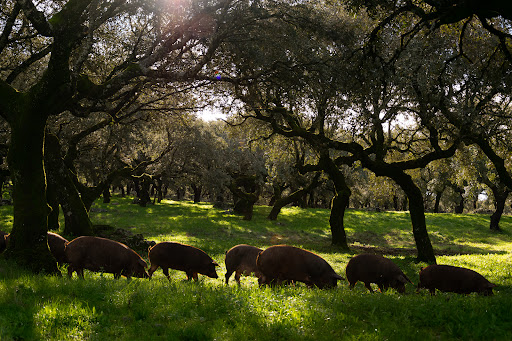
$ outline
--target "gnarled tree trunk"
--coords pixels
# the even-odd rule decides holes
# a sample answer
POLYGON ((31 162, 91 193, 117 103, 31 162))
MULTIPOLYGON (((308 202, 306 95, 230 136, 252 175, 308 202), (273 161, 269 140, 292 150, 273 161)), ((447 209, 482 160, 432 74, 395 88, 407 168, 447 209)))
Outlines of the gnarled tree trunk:
POLYGON ((494 186, 491 188, 493 193, 495 201, 495 212, 491 215, 490 220, 490 230, 495 231, 501 231, 499 224, 503 213, 506 201, 510 192, 505 186, 494 186))
POLYGON ((344 174, 334 163, 329 157, 324 157, 320 163, 328 174, 331 180, 333 181, 335 189, 335 194, 331 203, 331 209, 329 221, 331 230, 332 244, 340 247, 345 250, 349 250, 346 233, 344 227, 344 216, 347 206, 348 208, 351 193, 350 189, 346 183, 344 174))
POLYGON ((47 220, 50 211, 46 199, 46 185, 43 156, 43 148, 45 132, 46 117, 28 110, 20 109, 11 122, 11 138, 8 156, 8 162, 13 182, 14 220, 9 244, 4 254, 7 259, 11 259, 35 272, 60 274, 56 261, 50 252, 47 242, 47 233, 48 229, 47 220))
POLYGON ((427 231, 426 225, 424 203, 423 197, 420 189, 416 185, 409 175, 402 171, 397 171, 392 178, 404 191, 408 197, 410 214, 414 238, 417 250, 417 260, 433 264, 437 263, 436 262, 435 254, 427 231))
POLYGON ((234 212, 238 214, 242 214, 244 220, 251 220, 252 218, 254 205, 258 200, 261 193, 261 188, 256 182, 256 178, 252 176, 241 176, 234 179, 229 186, 230 191, 233 193, 234 201, 235 201, 234 208, 234 212))
POLYGON ((92 224, 89 217, 88 212, 72 179, 70 173, 61 156, 61 150, 58 138, 52 134, 47 134, 45 145, 46 172, 48 182, 55 191, 59 202, 63 211, 65 221, 64 234, 74 236, 93 235, 92 224))

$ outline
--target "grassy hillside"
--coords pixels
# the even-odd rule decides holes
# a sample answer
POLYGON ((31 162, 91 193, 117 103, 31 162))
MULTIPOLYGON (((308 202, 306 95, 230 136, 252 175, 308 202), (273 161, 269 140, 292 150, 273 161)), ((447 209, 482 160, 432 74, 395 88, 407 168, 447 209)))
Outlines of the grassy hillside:
MULTIPOLYGON (((97 224, 109 224, 143 234, 148 239, 158 241, 179 241, 202 248, 220 264, 218 280, 200 276, 199 283, 184 282, 185 273, 172 271, 170 283, 159 269, 152 279, 114 280, 112 275, 86 272, 86 280, 36 276, 21 271, 11 264, 0 259, 0 339, 64 339, 221 340, 326 340, 476 339, 512 339, 512 228, 512 217, 504 217, 502 225, 505 232, 498 234, 488 231, 489 217, 482 215, 457 215, 449 214, 427 215, 427 225, 440 263, 469 267, 481 273, 498 286, 493 297, 439 293, 433 298, 425 291, 416 294, 414 285, 408 285, 406 294, 401 295, 394 291, 371 294, 360 283, 352 291, 345 280, 332 290, 308 289, 301 285, 274 289, 258 288, 256 279, 245 276, 239 289, 233 281, 227 288, 224 284, 224 252, 236 244, 245 243, 264 248, 276 244, 290 244, 311 250, 324 257, 342 277, 346 264, 355 253, 367 251, 385 254, 399 265, 413 282, 417 284, 420 265, 414 262, 414 244, 407 212, 369 212, 349 210, 346 216, 346 228, 352 248, 351 254, 331 247, 327 210, 285 208, 277 223, 265 220, 269 207, 257 207, 252 221, 248 222, 209 205, 168 201, 146 208, 131 205, 129 199, 115 198, 110 205, 96 204, 90 218, 97 224)), ((12 220, 12 208, 0 206, 0 230, 9 231, 12 220)))

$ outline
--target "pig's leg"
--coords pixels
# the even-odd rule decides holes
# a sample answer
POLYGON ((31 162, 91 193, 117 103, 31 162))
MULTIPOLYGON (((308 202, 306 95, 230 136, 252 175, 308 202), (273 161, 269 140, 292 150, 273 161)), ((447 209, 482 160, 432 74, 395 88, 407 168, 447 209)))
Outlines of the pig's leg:
POLYGON ((372 293, 373 293, 373 288, 372 290, 370 282, 366 282, 365 285, 366 288, 372 293))
MULTIPOLYGON (((170 279, 171 281, 170 276, 168 270, 168 268, 162 267, 162 270, 164 274, 170 282, 170 279)), ((150 275, 151 277, 151 274, 150 275)))
MULTIPOLYGON (((148 273, 150 280, 151 278, 153 273, 158 269, 159 265, 153 264, 151 264, 150 268, 148 269, 148 273)), ((165 275, 165 270, 164 273, 165 275)))
MULTIPOLYGON (((229 279, 231 276, 233 272, 233 271, 228 269, 225 275, 226 283, 226 285, 228 285, 229 279)), ((235 277, 236 279, 236 274, 235 277)))
POLYGON ((70 278, 72 278, 72 275, 74 271, 73 267, 70 263, 67 269, 69 279, 70 278))

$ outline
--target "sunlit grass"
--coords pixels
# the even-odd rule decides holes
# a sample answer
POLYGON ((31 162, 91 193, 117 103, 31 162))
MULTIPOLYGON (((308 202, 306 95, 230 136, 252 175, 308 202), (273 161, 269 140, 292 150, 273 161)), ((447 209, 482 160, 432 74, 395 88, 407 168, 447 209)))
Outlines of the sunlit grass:
MULTIPOLYGON (((415 285, 408 284, 405 296, 393 291, 372 294, 359 282, 352 291, 344 280, 333 290, 308 289, 302 284, 279 288, 259 288, 255 277, 242 277, 242 285, 239 289, 232 277, 229 287, 224 285, 224 252, 237 243, 247 243, 264 248, 274 244, 285 243, 307 248, 324 257, 339 274, 345 276, 345 267, 354 252, 344 252, 330 245, 329 210, 284 208, 277 222, 267 221, 268 207, 256 207, 253 221, 247 222, 222 210, 213 209, 211 204, 168 201, 146 208, 131 204, 131 199, 114 197, 111 205, 97 203, 91 215, 94 224, 108 224, 142 234, 148 239, 157 241, 172 240, 191 244, 206 250, 219 264, 217 280, 200 275, 198 283, 182 281, 187 277, 181 271, 170 271, 171 282, 158 270, 151 279, 114 280, 112 275, 86 272, 85 279, 32 275, 0 259, 0 340, 234 340, 503 340, 512 339, 512 239, 508 231, 512 231, 512 217, 504 217, 501 225, 505 232, 497 234, 488 230, 489 217, 484 215, 426 214, 427 224, 434 247, 446 255, 438 256, 438 263, 469 267, 481 273, 498 286, 493 297, 439 293, 433 297, 425 290, 415 294, 415 285)), ((388 254, 415 284, 418 280, 418 272, 424 264, 414 262, 414 245, 408 212, 372 212, 348 210, 345 221, 348 238, 353 248, 367 246, 388 254)), ((10 231, 12 207, 0 207, 0 229, 10 231)))
POLYGON ((9 232, 11 229, 13 222, 14 219, 13 214, 13 207, 11 206, 0 206, 0 231, 9 232))

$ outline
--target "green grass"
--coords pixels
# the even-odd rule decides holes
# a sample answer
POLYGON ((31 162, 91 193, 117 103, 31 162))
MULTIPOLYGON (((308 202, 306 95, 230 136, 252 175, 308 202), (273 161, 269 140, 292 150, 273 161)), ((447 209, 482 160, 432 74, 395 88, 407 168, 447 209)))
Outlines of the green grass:
MULTIPOLYGON (((428 214, 427 223, 434 247, 438 253, 438 263, 469 267, 481 273, 498 286, 493 297, 439 293, 433 298, 425 290, 416 295, 414 285, 408 285, 406 294, 402 295, 394 291, 371 294, 360 283, 351 291, 344 280, 333 290, 306 289, 303 285, 280 288, 258 288, 256 278, 242 276, 242 287, 238 288, 233 280, 229 287, 224 285, 224 252, 235 244, 246 243, 265 248, 273 244, 284 243, 309 249, 324 257, 342 276, 347 262, 354 253, 366 250, 382 252, 395 261, 416 284, 421 264, 414 263, 414 246, 408 213, 404 212, 371 212, 348 210, 346 217, 346 231, 354 251, 348 254, 331 246, 327 210, 285 208, 277 223, 265 219, 270 207, 256 207, 253 221, 248 222, 205 204, 165 201, 161 204, 144 208, 130 204, 130 199, 114 197, 112 205, 96 204, 91 218, 95 224, 109 224, 143 234, 148 239, 158 241, 166 240, 183 242, 205 249, 221 266, 218 271, 219 279, 211 279, 200 275, 199 283, 182 281, 186 276, 183 272, 171 271, 170 283, 159 269, 152 279, 114 280, 112 275, 86 272, 84 280, 44 276, 27 273, 10 263, 0 259, 0 340, 118 340, 398 340, 512 340, 512 236, 512 217, 504 217, 501 225, 505 232, 497 234, 489 231, 489 217, 484 215, 428 214)), ((0 230, 9 231, 12 223, 12 207, 0 207, 0 230)))

